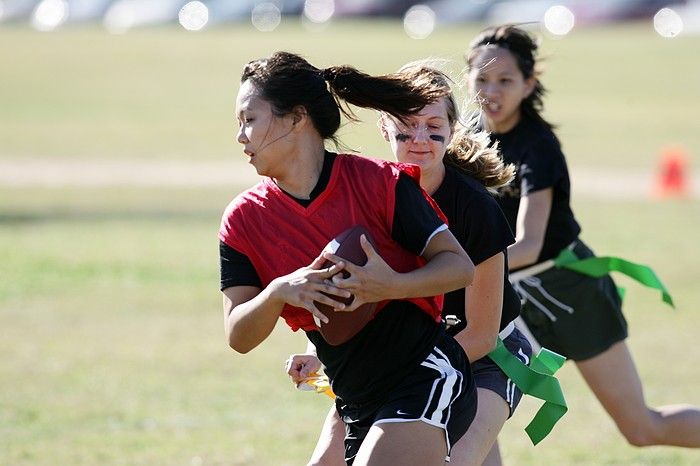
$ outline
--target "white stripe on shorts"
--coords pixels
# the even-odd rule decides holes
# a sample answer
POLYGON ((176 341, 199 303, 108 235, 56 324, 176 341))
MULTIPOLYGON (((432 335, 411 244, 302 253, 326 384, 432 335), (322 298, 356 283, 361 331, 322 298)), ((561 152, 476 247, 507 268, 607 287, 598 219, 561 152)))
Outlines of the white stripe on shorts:
MULTIPOLYGON (((506 382, 506 401, 512 410, 513 409, 515 400, 515 391, 517 388, 516 384, 513 382, 511 378, 508 378, 506 382)), ((528 356, 523 352, 522 348, 518 348, 518 357, 524 364, 529 365, 530 360, 528 356)))
MULTIPOLYGON (((384 423, 420 421, 443 429, 448 453, 452 447, 447 430, 447 423, 451 415, 451 402, 460 396, 462 392, 462 380, 464 376, 461 372, 453 367, 448 357, 435 346, 432 352, 420 365, 438 371, 441 375, 434 382, 420 418, 416 419, 398 418, 387 418, 374 422, 375 425, 384 423), (431 406, 437 398, 437 405, 433 412, 428 412, 431 406), (438 386, 444 381, 438 394, 438 386)), ((444 461, 449 462, 449 454, 444 461)))
POLYGON ((461 382, 462 374, 453 367, 447 356, 435 347, 434 350, 421 365, 427 367, 434 369, 440 373, 441 377, 437 380, 434 383, 424 411, 422 417, 428 420, 432 424, 443 427, 447 424, 442 419, 449 419, 451 407, 451 402, 461 394, 461 382), (437 397, 437 405, 431 413, 427 411, 437 397), (442 386, 439 393, 436 392, 441 384, 442 386))

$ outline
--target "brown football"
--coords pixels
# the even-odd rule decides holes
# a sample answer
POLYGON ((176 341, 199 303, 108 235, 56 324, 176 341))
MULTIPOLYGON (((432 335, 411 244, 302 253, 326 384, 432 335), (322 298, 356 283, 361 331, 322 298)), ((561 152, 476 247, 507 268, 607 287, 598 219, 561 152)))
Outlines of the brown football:
MULTIPOLYGON (((339 345, 347 341, 360 331, 373 317, 376 309, 376 303, 366 303, 351 312, 336 311, 330 306, 314 301, 317 308, 328 317, 328 323, 324 323, 317 320, 321 334, 330 345, 339 345)), ((366 228, 359 224, 346 230, 331 240, 324 249, 356 265, 365 265, 367 261, 366 255, 360 243, 360 236, 364 235, 376 250, 376 245, 366 228)), ((352 303, 354 296, 347 298, 342 298, 332 295, 328 295, 343 302, 347 305, 352 303)), ((342 275, 347 278, 350 274, 343 270, 342 275)), ((324 266, 325 268, 333 264, 328 260, 324 266)))

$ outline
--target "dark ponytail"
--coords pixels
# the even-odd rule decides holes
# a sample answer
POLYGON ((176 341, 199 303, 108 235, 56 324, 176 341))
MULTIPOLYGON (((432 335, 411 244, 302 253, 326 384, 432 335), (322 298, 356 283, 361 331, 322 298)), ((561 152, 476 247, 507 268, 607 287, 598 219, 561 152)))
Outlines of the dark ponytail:
MULTIPOLYGON (((323 73, 331 90, 339 101, 344 101, 358 107, 375 109, 390 114, 402 121, 406 116, 419 111, 426 105, 437 98, 432 89, 419 86, 399 74, 393 74, 378 76, 371 76, 349 66, 334 66, 324 70, 323 73)), ((355 117, 347 107, 345 113, 350 117, 355 117)))
POLYGON ((244 68, 240 82, 250 80, 264 99, 272 105, 274 113, 281 116, 293 112, 295 107, 303 106, 321 137, 337 142, 335 135, 341 123, 341 112, 351 120, 356 121, 356 117, 347 104, 374 109, 388 113, 402 121, 407 115, 417 112, 436 98, 431 89, 415 85, 408 79, 397 74, 380 76, 372 76, 361 72, 351 66, 334 66, 322 70, 315 67, 298 55, 287 52, 277 52, 268 58, 251 61, 244 68))

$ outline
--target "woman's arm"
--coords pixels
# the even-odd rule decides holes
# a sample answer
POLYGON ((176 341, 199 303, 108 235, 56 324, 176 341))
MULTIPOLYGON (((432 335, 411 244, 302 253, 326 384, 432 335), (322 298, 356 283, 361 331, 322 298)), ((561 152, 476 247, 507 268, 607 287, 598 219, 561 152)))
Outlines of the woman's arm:
POLYGON ((234 286, 223 290, 224 323, 226 333, 230 347, 241 353, 247 353, 267 338, 274 328, 284 305, 284 301, 272 300, 268 289, 262 291, 258 288, 250 286, 234 286))
MULTIPOLYGON (((400 273, 393 270, 374 249, 366 238, 361 237, 361 245, 369 260, 363 267, 350 263, 345 264, 345 268, 350 274, 350 278, 343 278, 339 275, 333 278, 333 282, 339 287, 349 291, 355 296, 355 301, 345 310, 353 310, 363 303, 395 299, 434 296, 467 286, 471 283, 474 273, 474 266, 470 258, 449 230, 445 229, 434 235, 428 243, 422 255, 427 261, 425 265, 407 273, 400 273)), ((337 263, 342 259, 329 253, 325 253, 324 258, 337 263)))
POLYGON ((398 288, 400 297, 418 297, 442 294, 467 286, 473 282, 475 267, 471 259, 450 231, 446 229, 433 236, 423 252, 422 257, 428 261, 424 266, 409 273, 401 274, 398 288))
POLYGON ((553 188, 542 189, 521 197, 516 224, 516 242, 508 247, 508 268, 514 269, 533 264, 537 261, 542 248, 552 204, 553 188))
POLYGON ((225 329, 230 347, 241 353, 246 353, 254 348, 267 338, 274 328, 285 304, 306 309, 324 322, 328 322, 326 316, 315 307, 314 300, 340 309, 344 307, 343 303, 331 298, 324 293, 348 298, 349 293, 336 287, 331 283, 329 278, 343 270, 344 262, 339 263, 327 268, 319 269, 324 260, 319 255, 310 266, 301 268, 290 274, 275 279, 264 289, 252 286, 235 286, 224 289, 224 311, 225 329))
POLYGON ((455 337, 465 350, 470 361, 475 361, 485 356, 495 348, 500 325, 503 302, 505 255, 501 252, 476 265, 472 286, 465 287, 465 307, 468 324, 466 328, 455 337))

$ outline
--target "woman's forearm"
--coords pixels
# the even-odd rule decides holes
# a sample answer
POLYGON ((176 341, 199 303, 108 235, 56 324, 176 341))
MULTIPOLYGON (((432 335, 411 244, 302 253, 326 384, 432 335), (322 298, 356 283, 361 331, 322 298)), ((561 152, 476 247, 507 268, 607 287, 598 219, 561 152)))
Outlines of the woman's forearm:
POLYGON ((424 266, 407 273, 396 274, 393 281, 389 286, 391 298, 396 299, 432 296, 446 293, 467 286, 472 282, 474 273, 474 266, 468 256, 448 251, 442 251, 437 254, 424 266))
MULTIPOLYGON (((270 289, 263 290, 248 300, 242 301, 241 296, 246 290, 230 291, 226 289, 224 295, 225 330, 230 347, 241 353, 247 353, 267 338, 274 328, 285 303, 271 298, 270 289), (234 305, 235 301, 240 304, 234 305)), ((238 288, 253 288, 251 287, 234 287, 238 288)))

